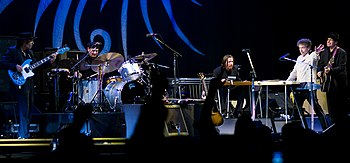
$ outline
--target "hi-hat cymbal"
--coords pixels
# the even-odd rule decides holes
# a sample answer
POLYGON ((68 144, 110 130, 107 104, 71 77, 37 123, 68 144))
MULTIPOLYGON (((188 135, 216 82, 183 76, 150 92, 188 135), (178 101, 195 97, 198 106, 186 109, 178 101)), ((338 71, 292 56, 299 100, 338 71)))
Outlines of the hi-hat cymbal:
POLYGON ((138 55, 132 58, 132 59, 142 61, 148 61, 154 58, 157 54, 158 53, 151 53, 147 54, 144 54, 138 55))
MULTIPOLYGON (((120 67, 124 61, 124 57, 121 54, 117 53, 111 52, 109 53, 103 54, 97 57, 92 63, 94 65, 101 65, 102 67, 102 71, 105 73, 113 72, 114 71, 120 68, 120 67)), ((95 66, 91 68, 96 72, 100 71, 99 70, 99 66, 95 66)))

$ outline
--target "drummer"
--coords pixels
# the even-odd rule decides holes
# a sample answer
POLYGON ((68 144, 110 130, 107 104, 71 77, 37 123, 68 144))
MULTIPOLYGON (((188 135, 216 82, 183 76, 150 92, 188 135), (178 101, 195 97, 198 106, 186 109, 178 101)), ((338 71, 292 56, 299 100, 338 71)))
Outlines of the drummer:
POLYGON ((80 74, 79 73, 79 78, 84 79, 97 78, 97 72, 95 72, 92 68, 92 62, 98 57, 102 43, 100 42, 89 42, 87 45, 87 52, 86 55, 84 55, 80 56, 82 57, 78 60, 84 59, 82 58, 86 56, 86 57, 80 64, 79 66, 79 70, 80 74))

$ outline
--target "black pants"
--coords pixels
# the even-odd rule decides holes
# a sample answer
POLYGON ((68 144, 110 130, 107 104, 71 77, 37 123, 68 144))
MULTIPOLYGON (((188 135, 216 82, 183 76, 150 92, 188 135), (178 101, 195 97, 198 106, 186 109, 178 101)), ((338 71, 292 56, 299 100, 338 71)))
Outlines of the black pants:
POLYGON ((219 88, 220 101, 221 105, 221 113, 226 114, 236 114, 236 115, 242 112, 243 108, 244 100, 246 97, 247 93, 244 88, 245 87, 239 86, 235 86, 237 87, 225 87, 219 88), (237 100, 237 104, 235 108, 230 104, 227 97, 228 95, 228 91, 230 91, 229 98, 229 100, 237 100), (229 106, 229 108, 226 107, 229 106))
POLYGON ((294 89, 296 90, 292 90, 295 100, 297 109, 298 109, 299 115, 300 116, 305 128, 308 128, 307 122, 305 117, 304 114, 304 109, 302 106, 305 100, 307 100, 312 107, 311 102, 311 99, 314 102, 313 109, 317 116, 323 130, 327 129, 328 126, 325 115, 322 109, 322 108, 318 102, 318 100, 316 94, 316 90, 312 91, 313 95, 308 89, 294 89), (311 98, 311 94, 313 97, 313 99, 312 99, 311 98))

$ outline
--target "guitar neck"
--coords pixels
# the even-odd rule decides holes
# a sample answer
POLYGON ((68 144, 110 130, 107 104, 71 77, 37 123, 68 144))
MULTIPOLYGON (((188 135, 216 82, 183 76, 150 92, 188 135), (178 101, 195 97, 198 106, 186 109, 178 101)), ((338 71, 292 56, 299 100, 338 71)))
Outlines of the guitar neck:
MULTIPOLYGON (((51 53, 50 55, 44 58, 37 62, 36 62, 28 67, 31 71, 32 70, 43 64, 51 59, 51 55, 52 55, 51 53)), ((54 53, 53 54, 58 54, 56 53, 58 52, 54 53)))

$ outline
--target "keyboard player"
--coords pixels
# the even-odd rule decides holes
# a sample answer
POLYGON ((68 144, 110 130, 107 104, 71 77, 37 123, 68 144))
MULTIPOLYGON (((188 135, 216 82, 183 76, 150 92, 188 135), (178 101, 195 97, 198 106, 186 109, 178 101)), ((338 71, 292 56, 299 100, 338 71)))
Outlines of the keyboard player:
POLYGON ((227 86, 223 84, 228 80, 240 81, 242 80, 239 73, 239 69, 240 69, 239 65, 235 65, 234 63, 234 59, 233 55, 229 54, 227 54, 222 58, 221 65, 217 67, 213 70, 213 77, 217 78, 221 78, 222 86, 218 89, 219 93, 219 98, 221 106, 221 113, 227 118, 234 116, 233 117, 237 118, 242 115, 243 106, 244 100, 248 94, 244 87, 240 86, 227 86), (232 99, 233 101, 233 99, 237 100, 237 104, 235 108, 234 108, 229 101, 232 99), (229 97, 228 95, 228 91, 230 91, 229 97), (229 80, 229 77, 236 77, 234 78, 230 78, 229 80))
POLYGON ((318 102, 316 94, 316 88, 314 84, 313 84, 316 80, 316 65, 319 57, 318 55, 323 49, 323 45, 319 45, 319 46, 315 48, 315 52, 311 50, 312 44, 311 40, 307 38, 303 38, 298 40, 297 44, 300 54, 295 62, 294 68, 290 73, 286 81, 294 81, 302 83, 296 88, 293 88, 292 90, 298 111, 305 128, 308 128, 307 122, 305 118, 304 112, 304 108, 301 107, 306 99, 312 107, 312 101, 313 103, 313 109, 317 116, 323 130, 327 129, 328 126, 326 121, 324 112, 318 102), (313 86, 313 89, 310 93, 310 87, 313 86))

